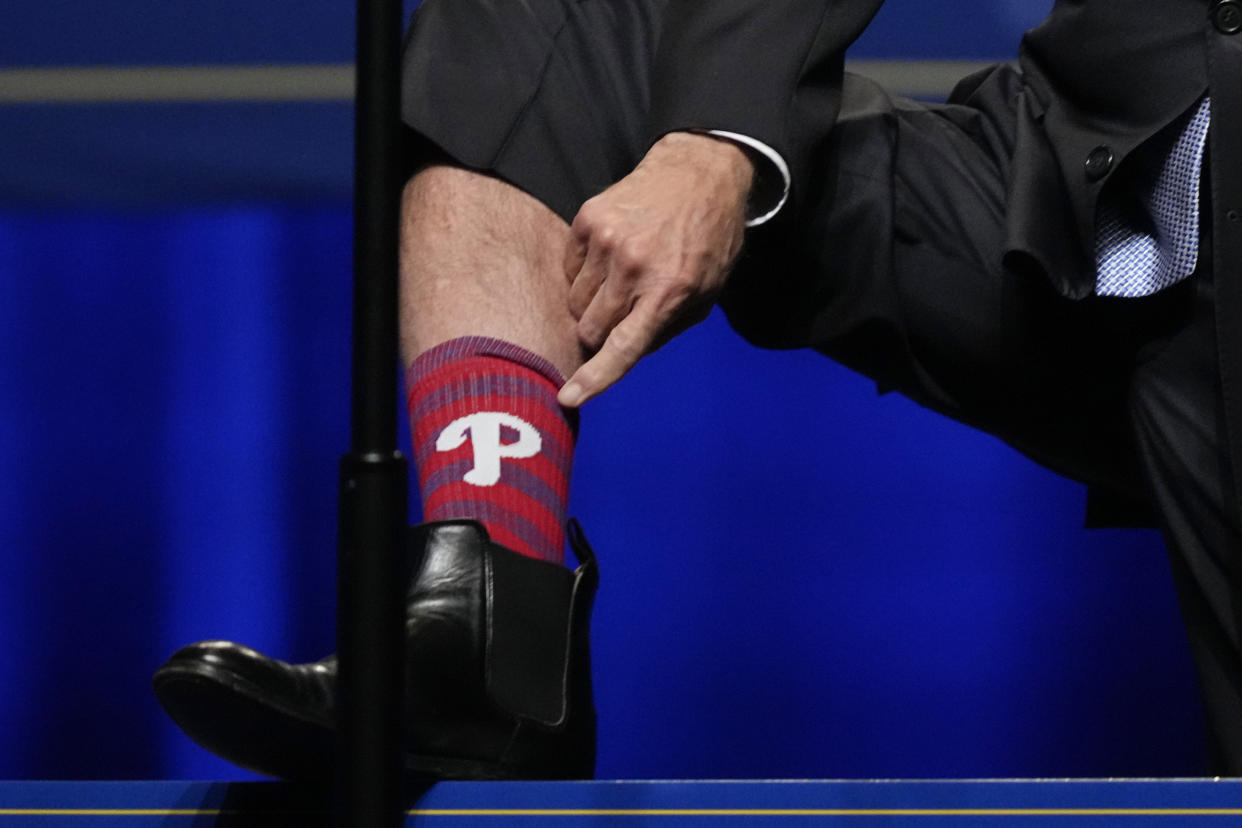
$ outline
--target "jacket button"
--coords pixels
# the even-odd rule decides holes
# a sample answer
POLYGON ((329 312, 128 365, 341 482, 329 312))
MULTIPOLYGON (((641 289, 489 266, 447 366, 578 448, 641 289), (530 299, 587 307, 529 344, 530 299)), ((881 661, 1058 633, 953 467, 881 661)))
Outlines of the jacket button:
POLYGON ((1219 0, 1211 7, 1210 18, 1215 28, 1223 34, 1232 35, 1242 31, 1242 7, 1237 0, 1219 0))
POLYGON ((1114 154, 1111 148, 1104 144, 1093 149, 1088 153, 1085 164, 1085 172, 1089 181, 1098 181, 1105 177, 1112 167, 1114 160, 1114 154))

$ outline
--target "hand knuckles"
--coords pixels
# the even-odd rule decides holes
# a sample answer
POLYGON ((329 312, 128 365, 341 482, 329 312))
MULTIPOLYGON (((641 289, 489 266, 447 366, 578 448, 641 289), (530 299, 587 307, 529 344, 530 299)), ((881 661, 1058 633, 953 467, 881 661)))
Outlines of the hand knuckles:
POLYGON ((621 234, 615 226, 607 223, 600 223, 592 229, 590 240, 591 245, 601 250, 608 252, 614 252, 621 240, 621 234))
POLYGON ((632 329, 627 327, 618 327, 613 330, 608 339, 608 346, 627 362, 636 362, 638 358, 642 356, 644 349, 643 338, 632 329))
POLYGON ((649 253, 644 243, 631 239, 620 240, 614 247, 613 258, 618 267, 630 274, 645 268, 649 260, 649 253))
POLYGON ((571 224, 571 229, 574 235, 581 240, 585 240, 593 236, 597 230, 600 223, 599 210, 589 201, 582 205, 571 224))

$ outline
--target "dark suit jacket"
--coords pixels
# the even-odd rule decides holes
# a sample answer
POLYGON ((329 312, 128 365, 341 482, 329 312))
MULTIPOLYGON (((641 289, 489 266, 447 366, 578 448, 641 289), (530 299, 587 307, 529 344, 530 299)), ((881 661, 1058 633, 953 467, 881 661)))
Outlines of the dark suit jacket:
MULTIPOLYGON (((1242 0, 1058 0, 1046 21, 1024 37, 1020 61, 1031 92, 1020 104, 1009 202, 1007 260, 1013 267, 1040 271, 1064 295, 1075 300, 1091 295, 1094 282, 1093 255, 1096 199, 1130 153, 1211 90, 1213 115, 1209 151, 1211 202, 1210 250, 1205 251, 1215 271, 1221 373, 1235 479, 1242 477, 1242 238, 1242 0)), ((778 150, 789 163, 794 181, 789 212, 798 212, 800 184, 821 175, 822 152, 839 108, 842 55, 881 4, 875 0, 670 0, 652 81, 651 137, 688 127, 728 129, 757 137, 778 150), (746 60, 745 52, 763 51, 763 60, 746 60)), ((958 93, 968 96, 971 80, 958 93)))
MULTIPOLYGON (((1041 107, 1026 114, 1052 141, 1048 149, 1031 143, 1017 148, 1025 168, 1015 182, 1015 202, 1031 208, 1014 230, 1013 247, 1034 252, 1064 293, 1078 299, 1090 293, 1091 283, 1065 275, 1085 268, 1057 266, 1081 261, 1093 247, 1095 198, 1110 176, 1088 179, 1084 169, 1088 155, 1103 147, 1113 156, 1112 171, 1140 143, 1188 109, 1207 90, 1209 57, 1242 50, 1242 38, 1216 33, 1209 17, 1209 0, 1059 0, 1044 23, 1024 38, 1021 64, 1041 107), (1067 225, 1047 223, 1047 212, 1070 208, 1067 225)), ((669 0, 652 78, 651 136, 683 128, 720 128, 755 136, 777 149, 790 164, 795 188, 817 170, 817 158, 838 111, 842 56, 882 3, 878 0, 669 0), (747 53, 762 53, 762 59, 748 60, 747 53)), ((1214 85, 1242 87, 1242 79, 1228 79, 1218 70, 1214 85)))
MULTIPOLYGON (((1211 263, 1215 280, 1218 353, 1230 463, 1235 481, 1242 478, 1242 2, 1233 0, 1058 0, 1048 19, 1023 40, 1022 63, 1028 82, 1045 104, 1044 112, 1031 114, 1041 120, 1052 152, 1017 160, 1011 202, 1009 247, 1012 255, 1030 255, 1064 295, 1079 299, 1092 291, 1093 269, 1080 265, 1093 248, 1096 200, 1123 159, 1148 138, 1190 108, 1206 92, 1212 96, 1212 121, 1208 151, 1210 226, 1205 228, 1203 260, 1211 263), (1043 196, 1057 197, 1045 182, 1058 176, 1067 210, 1062 213, 1043 196)), ((1242 508, 1242 494, 1236 494, 1235 506, 1242 508)))

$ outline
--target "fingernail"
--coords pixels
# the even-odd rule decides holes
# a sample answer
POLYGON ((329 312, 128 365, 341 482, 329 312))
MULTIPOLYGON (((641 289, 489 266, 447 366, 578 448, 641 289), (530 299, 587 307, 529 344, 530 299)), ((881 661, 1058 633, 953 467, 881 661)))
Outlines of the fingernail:
POLYGON ((560 390, 558 394, 558 402, 563 406, 571 408, 577 408, 581 403, 584 395, 582 387, 576 382, 572 381, 565 384, 560 390))

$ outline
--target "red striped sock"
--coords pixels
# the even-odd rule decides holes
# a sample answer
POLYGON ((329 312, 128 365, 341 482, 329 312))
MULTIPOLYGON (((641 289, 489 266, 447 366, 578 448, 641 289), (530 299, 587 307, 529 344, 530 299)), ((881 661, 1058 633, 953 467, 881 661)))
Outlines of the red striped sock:
POLYGON ((407 400, 425 521, 470 518, 483 523, 493 540, 521 554, 549 561, 564 562, 564 530, 574 435, 566 414, 555 399, 564 379, 550 362, 509 342, 481 337, 464 337, 445 342, 417 357, 407 370, 407 400))

